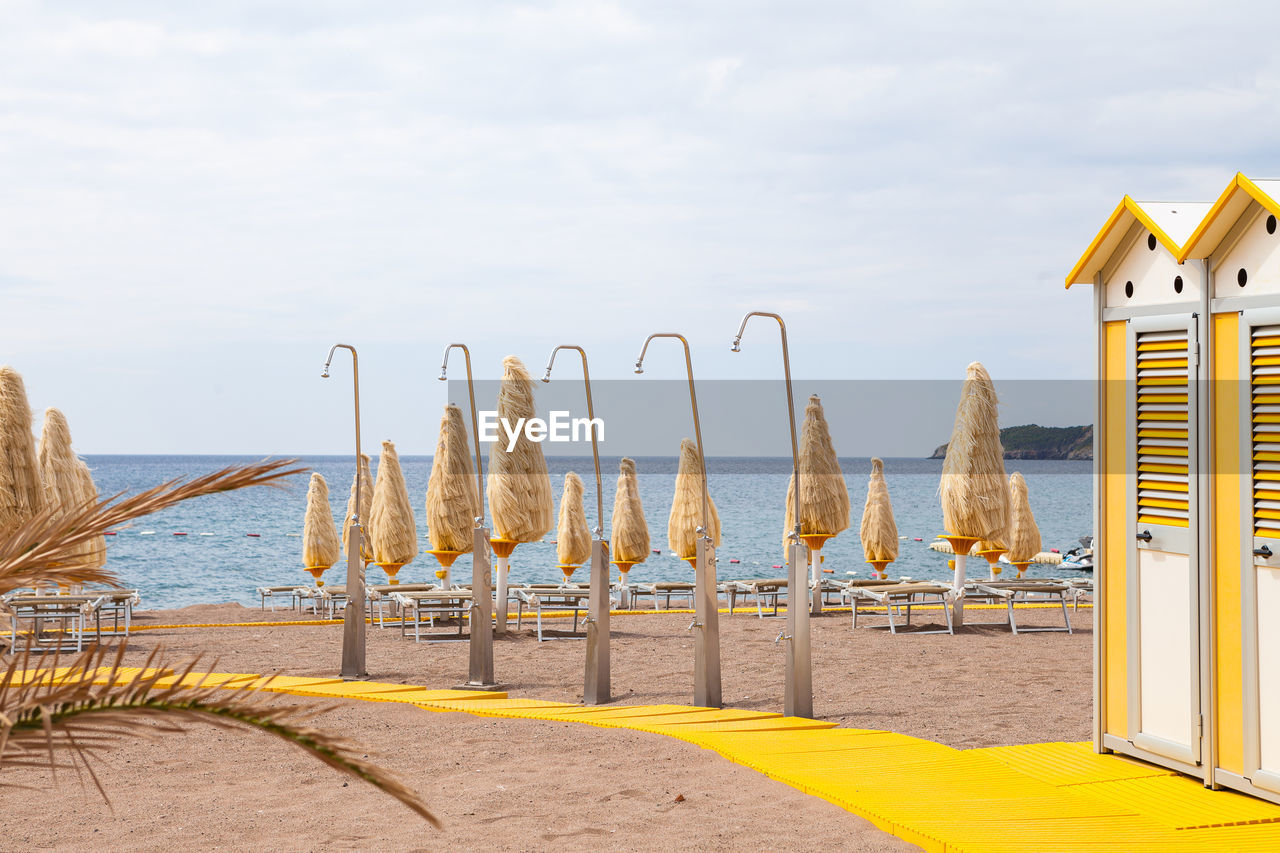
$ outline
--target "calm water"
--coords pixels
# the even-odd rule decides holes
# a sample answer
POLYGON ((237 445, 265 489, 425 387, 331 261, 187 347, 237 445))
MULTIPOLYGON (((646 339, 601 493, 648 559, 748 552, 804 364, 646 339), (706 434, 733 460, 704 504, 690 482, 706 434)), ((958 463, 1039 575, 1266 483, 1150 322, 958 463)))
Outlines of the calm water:
MULTIPOLYGON (((108 562, 127 586, 141 589, 145 609, 229 601, 257 605, 256 586, 311 582, 302 568, 300 535, 305 511, 307 478, 299 475, 286 489, 261 488, 198 499, 141 520, 108 539, 108 562)), ((709 458, 709 488, 721 514, 723 543, 719 553, 719 578, 778 577, 787 480, 791 470, 791 459, 709 458)), ((885 459, 885 472, 902 541, 900 559, 888 569, 891 576, 950 578, 946 556, 926 549, 927 544, 943 530, 937 494, 942 460, 885 459)), ((1006 468, 1023 472, 1046 548, 1072 548, 1092 527, 1092 463, 1087 461, 1009 461, 1006 468)), ((257 458, 221 456, 88 456, 101 494, 139 490, 176 477, 188 477, 257 458)), ((676 469, 675 458, 637 457, 641 493, 654 547, 663 550, 630 572, 632 582, 693 579, 687 564, 666 553, 666 526, 676 469)), ((823 552, 836 578, 852 570, 865 578, 868 572, 857 535, 870 467, 868 458, 841 459, 853 506, 851 529, 828 543, 823 552)), ((553 531, 546 542, 519 545, 512 559, 512 582, 558 582, 553 531)), ((354 469, 352 457, 308 457, 300 461, 327 478, 335 520, 344 511, 354 469)), ((419 540, 428 549, 423 507, 431 459, 425 456, 400 459, 418 518, 419 540)), ((587 484, 587 523, 595 525, 594 479, 590 458, 549 458, 548 463, 558 499, 565 472, 576 470, 587 484)), ((435 560, 421 555, 399 573, 403 582, 434 580, 435 560)), ((601 459, 606 522, 612 507, 618 467, 617 457, 601 459)), ((331 583, 345 580, 345 563, 325 573, 331 583)), ((369 567, 370 582, 380 582, 384 576, 376 566, 369 567)), ((1042 567, 1041 574, 1071 574, 1052 567, 1042 567)))

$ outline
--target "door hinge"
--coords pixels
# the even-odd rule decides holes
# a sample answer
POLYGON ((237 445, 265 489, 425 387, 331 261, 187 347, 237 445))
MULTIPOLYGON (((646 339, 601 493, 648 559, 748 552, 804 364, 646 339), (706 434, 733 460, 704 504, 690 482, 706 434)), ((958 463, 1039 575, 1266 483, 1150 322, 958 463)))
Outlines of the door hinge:
POLYGON ((1198 341, 1195 343, 1194 356, 1194 367, 1200 367, 1200 351, 1201 347, 1198 341))
POLYGON ((1204 721, 1203 714, 1198 714, 1196 724, 1196 737, 1198 740, 1203 738, 1204 734, 1204 721))

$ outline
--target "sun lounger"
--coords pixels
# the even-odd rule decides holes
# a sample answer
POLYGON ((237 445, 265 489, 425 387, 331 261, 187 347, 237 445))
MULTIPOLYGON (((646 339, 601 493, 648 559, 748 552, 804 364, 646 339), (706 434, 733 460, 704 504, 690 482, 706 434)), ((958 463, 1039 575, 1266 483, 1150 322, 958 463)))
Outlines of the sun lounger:
POLYGON ((549 639, 585 638, 585 634, 577 635, 577 626, 580 612, 585 612, 589 609, 590 588, 581 586, 549 587, 538 584, 516 589, 517 599, 517 630, 521 627, 523 610, 526 604, 534 611, 536 618, 538 641, 542 642, 549 639), (570 636, 544 637, 542 615, 544 610, 573 610, 573 622, 570 636))
POLYGON ((1029 580, 1010 580, 1006 581, 978 581, 966 585, 966 599, 972 599, 971 591, 976 592, 979 597, 987 597, 992 601, 1002 602, 1006 605, 1008 624, 1013 634, 1021 633, 1057 631, 1073 632, 1067 608, 1066 597, 1071 588, 1067 584, 1049 581, 1029 580), (1055 602, 1060 603, 1064 620, 1064 627, 1026 627, 1019 629, 1015 620, 1014 609, 1016 604, 1055 602))
POLYGON ((658 582, 650 583, 636 584, 632 586, 633 601, 644 595, 653 595, 655 611, 659 609, 658 603, 659 597, 665 597, 665 609, 671 609, 671 601, 672 597, 687 599, 689 608, 694 607, 695 584, 686 582, 658 582))
POLYGON ((771 616, 777 617, 780 599, 785 602, 788 590, 788 580, 784 578, 770 578, 766 579, 749 579, 728 581, 725 585, 730 597, 730 608, 736 604, 736 596, 741 595, 755 601, 759 618, 766 618, 763 609, 767 601, 772 607, 771 616))
POLYGON ((428 627, 434 629, 434 623, 437 618, 446 620, 452 618, 457 620, 457 635, 444 635, 436 633, 425 634, 429 642, 445 642, 467 640, 463 633, 464 616, 470 611, 473 598, 470 590, 455 589, 451 590, 434 590, 418 592, 391 592, 390 597, 399 608, 401 636, 405 637, 411 624, 415 642, 421 642, 424 636, 422 626, 425 620, 428 627))
POLYGON ((267 609, 267 601, 271 600, 270 610, 274 611, 276 607, 275 598, 288 598, 291 609, 300 609, 303 601, 310 597, 310 591, 314 588, 304 585, 285 585, 283 586, 269 586, 259 587, 255 590, 260 596, 260 609, 267 609))
POLYGON ((852 627, 856 630, 861 603, 884 606, 888 620, 888 625, 871 627, 888 627, 891 633, 897 633, 895 610, 900 617, 905 609, 905 627, 910 625, 912 607, 925 606, 940 606, 946 622, 946 627, 933 630, 920 630, 912 633, 954 633, 951 612, 947 601, 952 591, 950 586, 933 583, 932 582, 887 582, 877 585, 847 586, 843 594, 851 601, 852 627))
POLYGON ((10 650, 20 649, 19 632, 26 633, 30 638, 30 648, 34 651, 83 651, 86 635, 92 621, 95 642, 101 640, 100 611, 109 598, 106 594, 54 595, 32 594, 11 594, 0 599, 0 610, 8 615, 11 621, 10 638, 10 650), (45 626, 53 622, 57 627, 51 630, 45 626), (51 636, 45 637, 45 631, 50 631, 51 636))
POLYGON ((393 585, 389 584, 366 586, 366 593, 367 611, 372 622, 375 612, 379 628, 384 627, 384 610, 389 606, 393 617, 398 614, 398 604, 390 597, 393 592, 422 592, 436 590, 439 585, 432 583, 404 583, 393 585))

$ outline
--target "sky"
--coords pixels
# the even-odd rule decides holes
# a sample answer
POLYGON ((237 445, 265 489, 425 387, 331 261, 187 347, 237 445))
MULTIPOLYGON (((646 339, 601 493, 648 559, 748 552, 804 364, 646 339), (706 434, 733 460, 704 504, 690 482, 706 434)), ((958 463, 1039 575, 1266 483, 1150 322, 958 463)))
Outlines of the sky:
MULTIPOLYGON (((640 378, 631 369, 647 334, 685 333, 698 380, 779 380, 782 368, 777 328, 753 319, 738 355, 729 346, 746 310, 776 311, 786 318, 797 398, 816 380, 960 380, 969 361, 981 360, 996 380, 1087 380, 1093 370, 1089 288, 1063 289, 1064 277, 1120 199, 1213 200, 1238 170, 1256 178, 1280 176, 1280 53, 1273 48, 1280 6, 1258 2, 1180 3, 514 2, 0 2, 0 359, 23 373, 33 410, 63 409, 80 453, 343 453, 353 446, 352 361, 340 350, 327 381, 319 373, 332 343, 358 347, 364 447, 392 438, 404 454, 432 452, 446 389, 436 378, 445 344, 469 344, 478 378, 497 379, 504 355, 519 355, 538 377, 554 345, 583 345, 595 378, 635 382, 684 376, 679 343, 656 340, 640 378)), ((1089 414, 1053 402, 1060 386, 1043 383, 1044 424, 1086 423, 1089 414)), ((923 456, 949 434, 950 414, 930 411, 935 426, 912 438, 923 456)), ((909 397, 896 412, 850 412, 862 420, 916 422, 909 397)), ((887 438, 840 449, 842 454, 896 454, 887 438)), ((557 363, 555 381, 581 381, 578 365, 557 363)), ((652 414, 688 421, 688 409, 652 414)))

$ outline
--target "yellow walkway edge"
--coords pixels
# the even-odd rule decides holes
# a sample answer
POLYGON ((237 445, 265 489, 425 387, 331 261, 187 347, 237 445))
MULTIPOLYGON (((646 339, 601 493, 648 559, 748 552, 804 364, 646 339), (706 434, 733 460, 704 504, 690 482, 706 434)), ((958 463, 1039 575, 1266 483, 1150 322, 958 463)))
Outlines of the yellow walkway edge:
POLYGON ((590 707, 554 701, 512 698, 500 691, 435 690, 412 685, 307 677, 266 677, 250 674, 190 674, 185 680, 232 689, 262 689, 294 695, 408 703, 431 711, 580 723, 662 734, 698 745, 810 795, 821 797, 928 851, 940 853, 984 853, 1106 851, 1259 851, 1280 849, 1280 806, 1228 791, 1209 791, 1198 781, 1155 766, 1118 756, 1094 754, 1090 743, 1050 743, 965 750, 886 731, 837 728, 834 723, 739 709, 713 709, 679 705, 590 707))

